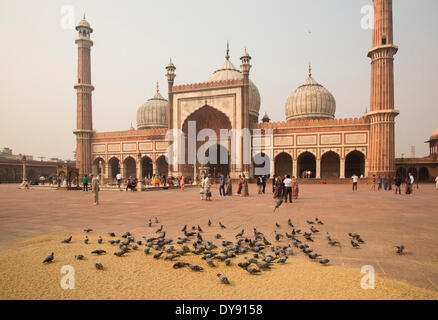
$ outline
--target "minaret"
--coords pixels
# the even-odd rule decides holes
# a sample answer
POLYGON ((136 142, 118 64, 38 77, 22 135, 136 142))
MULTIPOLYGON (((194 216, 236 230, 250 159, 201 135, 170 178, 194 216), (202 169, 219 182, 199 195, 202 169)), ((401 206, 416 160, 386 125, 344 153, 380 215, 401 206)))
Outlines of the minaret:
POLYGON ((175 72, 176 68, 173 63, 171 57, 169 63, 166 67, 166 75, 168 82, 168 128, 169 130, 173 128, 173 95, 172 91, 175 77, 176 77, 175 72))
MULTIPOLYGON (((251 57, 247 52, 246 47, 240 59, 241 61, 241 70, 243 75, 242 98, 242 129, 250 129, 249 118, 249 74, 251 67, 252 67, 250 63, 251 57)), ((247 178, 249 178, 250 164, 244 164, 247 160, 243 159, 244 157, 244 152, 243 148, 244 148, 243 138, 242 136, 241 145, 241 152, 242 164, 243 172, 247 178)), ((227 48, 227 57, 228 55, 228 46, 227 48)))
POLYGON ((94 88, 91 84, 91 64, 90 53, 93 43, 89 37, 93 30, 85 19, 85 14, 83 20, 81 20, 76 28, 78 32, 78 37, 75 41, 78 47, 78 71, 77 82, 74 86, 77 93, 77 129, 73 132, 76 136, 76 166, 79 170, 79 178, 86 174, 91 173, 91 139, 93 134, 92 115, 92 92, 94 88))
POLYGON ((392 0, 374 0, 374 25, 372 49, 369 50, 368 57, 371 58, 371 98, 370 111, 364 115, 369 118, 370 124, 370 135, 369 166, 368 177, 373 174, 380 175, 394 175, 395 171, 395 151, 394 130, 395 124, 394 120, 400 111, 394 109, 394 76, 393 65, 394 55, 398 52, 398 47, 393 44, 392 0))

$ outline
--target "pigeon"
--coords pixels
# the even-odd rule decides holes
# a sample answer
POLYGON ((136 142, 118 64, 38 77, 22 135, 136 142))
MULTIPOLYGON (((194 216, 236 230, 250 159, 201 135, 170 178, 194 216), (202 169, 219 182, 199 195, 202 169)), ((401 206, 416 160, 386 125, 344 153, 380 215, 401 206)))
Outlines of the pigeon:
POLYGON ((225 264, 226 266, 230 266, 231 262, 231 260, 227 259, 226 261, 225 259, 225 264))
POLYGON ((277 201, 273 211, 275 212, 275 210, 279 208, 282 204, 283 203, 283 199, 281 199, 277 200, 277 201))
POLYGON ((285 250, 286 251, 288 255, 293 255, 294 253, 292 248, 291 247, 287 247, 285 250))
POLYGON ((238 266, 242 268, 247 268, 251 263, 252 262, 240 262, 239 261, 238 266))
POLYGON ((219 223, 220 227, 224 229, 226 228, 220 221, 219 223))
POLYGON ((178 257, 181 257, 179 255, 175 254, 169 254, 171 255, 167 255, 164 260, 167 260, 174 261, 172 260, 178 257))
POLYGON ((331 237, 329 233, 330 232, 326 232, 326 237, 328 241, 332 241, 331 237))
POLYGON ((314 224, 314 222, 312 221, 307 220, 305 221, 309 224, 314 224))
POLYGON ((275 223, 276 227, 279 228, 280 228, 280 225, 277 223, 275 223))
POLYGON ((89 239, 87 238, 89 237, 85 236, 84 243, 87 244, 88 244, 89 239))
POLYGON ((321 259, 320 258, 319 263, 323 265, 327 265, 330 261, 329 259, 321 259))
POLYGON ((72 239, 72 236, 70 236, 70 237, 61 241, 61 243, 70 243, 72 239))
POLYGON ((260 273, 261 271, 255 268, 249 267, 248 267, 244 268, 244 269, 251 274, 253 274, 260 273))
POLYGON ((92 254, 96 254, 100 255, 106 253, 106 252, 107 251, 103 250, 97 249, 99 250, 95 250, 90 253, 92 254))
POLYGON ((340 246, 340 243, 337 241, 332 240, 327 243, 330 244, 332 246, 340 246))
POLYGON ((243 236, 244 230, 243 228, 242 231, 240 233, 236 234, 235 238, 238 238, 243 236))
POLYGON ((353 247, 354 248, 358 248, 361 246, 355 242, 352 240, 351 239, 351 243, 353 247))
POLYGON ((133 250, 137 250, 138 248, 139 247, 135 244, 132 244, 131 247, 133 250))
POLYGON ((103 241, 101 236, 99 236, 98 239, 98 243, 101 244, 102 244, 102 240, 103 241))
POLYGON ((162 224, 160 228, 156 230, 156 233, 160 233, 162 231, 163 227, 163 226, 162 224))
POLYGON ((127 252, 125 251, 120 251, 118 252, 114 252, 114 255, 120 257, 121 257, 127 252))
POLYGON ((155 259, 159 259, 160 257, 163 253, 162 250, 161 252, 154 254, 153 258, 155 259))
POLYGON ((203 268, 197 265, 193 264, 188 264, 189 268, 194 271, 202 271, 203 269, 203 268))
POLYGON ((98 262, 97 261, 94 265, 96 269, 101 270, 105 269, 104 268, 102 264, 98 262))
POLYGON ((290 217, 288 220, 288 225, 293 228, 294 228, 294 225, 292 223, 290 217))
POLYGON ((309 258, 314 260, 315 259, 316 259, 322 255, 314 253, 309 253, 308 256, 309 258))
POLYGON ((222 283, 226 284, 230 284, 230 283, 226 276, 219 273, 217 275, 221 281, 222 283))
POLYGON ((211 224, 212 224, 210 218, 208 221, 208 225, 210 228, 211 224))
POLYGON ((223 241, 222 244, 222 246, 226 247, 227 246, 232 245, 232 242, 228 241, 223 241))
POLYGON ((270 265, 271 267, 270 263, 265 262, 261 262, 257 261, 254 263, 261 269, 270 269, 270 265))
POLYGON ((220 234, 216 234, 215 237, 216 239, 220 239, 221 237, 221 235, 220 234))
POLYGON ((357 242, 362 244, 366 242, 359 236, 356 238, 357 242))
POLYGON ((47 256, 43 262, 44 263, 49 263, 53 261, 54 257, 54 253, 52 252, 48 257, 47 256))
POLYGON ((90 231, 94 231, 91 229, 84 229, 83 231, 87 233, 92 232, 90 231))
POLYGON ((183 225, 185 226, 180 230, 183 232, 187 231, 187 225, 183 225))
POLYGON ((404 251, 405 246, 404 248, 404 245, 399 245, 401 246, 395 246, 397 249, 396 253, 402 255, 400 254, 404 254, 403 249, 404 251))
POLYGON ((176 262, 173 266, 174 269, 181 268, 185 267, 187 264, 186 262, 185 262, 180 261, 176 262))
POLYGON ((312 225, 310 230, 314 233, 316 233, 320 231, 318 230, 313 226, 312 225))
POLYGON ((152 227, 152 223, 151 219, 149 219, 148 224, 149 227, 152 227))
POLYGON ((143 248, 145 249, 143 250, 145 254, 149 254, 150 253, 150 249, 148 246, 147 248, 143 248))
POLYGON ((159 223, 157 216, 156 218, 155 216, 155 223, 159 223))
POLYGON ((280 258, 277 262, 278 263, 285 263, 288 258, 288 256, 284 256, 280 258))
POLYGON ((202 228, 198 225, 197 228, 199 232, 203 232, 202 228))
POLYGON ((206 258, 206 260, 207 264, 211 267, 216 267, 216 266, 211 259, 212 258, 206 258))
POLYGON ((324 223, 320 220, 317 218, 315 218, 315 220, 318 224, 323 225, 324 223))
POLYGON ((81 254, 77 254, 76 256, 75 254, 75 258, 78 260, 83 260, 84 258, 85 257, 81 254))
POLYGON ((111 232, 107 234, 111 237, 115 237, 116 236, 114 232, 111 232))

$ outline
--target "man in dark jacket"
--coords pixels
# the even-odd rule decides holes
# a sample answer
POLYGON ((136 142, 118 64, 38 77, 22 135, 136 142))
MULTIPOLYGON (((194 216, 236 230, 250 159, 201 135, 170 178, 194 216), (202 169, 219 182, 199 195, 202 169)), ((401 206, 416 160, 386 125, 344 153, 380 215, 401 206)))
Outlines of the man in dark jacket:
POLYGON ((395 190, 395 194, 397 194, 397 190, 400 195, 401 193, 401 188, 402 178, 398 175, 397 175, 394 180, 394 183, 396 187, 395 190))

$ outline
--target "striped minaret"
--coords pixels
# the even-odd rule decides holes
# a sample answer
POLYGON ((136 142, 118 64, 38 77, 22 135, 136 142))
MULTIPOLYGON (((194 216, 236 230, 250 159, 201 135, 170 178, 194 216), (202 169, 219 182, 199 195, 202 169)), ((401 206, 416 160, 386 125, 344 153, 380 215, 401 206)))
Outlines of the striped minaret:
POLYGON ((78 47, 78 69, 77 82, 74 86, 77 93, 77 129, 73 132, 76 136, 76 166, 79 170, 79 176, 82 177, 86 174, 91 174, 91 139, 93 134, 92 115, 92 92, 94 88, 91 83, 91 59, 90 55, 93 44, 90 38, 90 34, 94 31, 83 17, 83 20, 81 20, 76 28, 78 32, 78 37, 75 41, 78 47))
POLYGON ((369 166, 368 177, 373 174, 380 175, 394 175, 395 171, 395 147, 394 130, 395 124, 394 120, 399 112, 394 109, 394 69, 393 65, 394 57, 399 48, 393 44, 392 0, 374 0, 374 26, 372 47, 368 53, 368 57, 371 58, 371 100, 370 111, 365 115, 369 118, 370 124, 370 135, 369 166))

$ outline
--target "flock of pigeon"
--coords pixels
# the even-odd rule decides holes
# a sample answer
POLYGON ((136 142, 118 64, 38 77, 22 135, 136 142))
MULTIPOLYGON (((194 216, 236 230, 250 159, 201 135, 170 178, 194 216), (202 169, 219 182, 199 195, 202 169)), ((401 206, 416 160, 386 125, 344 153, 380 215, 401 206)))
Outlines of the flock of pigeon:
MULTIPOLYGON (((244 236, 245 230, 243 229, 235 235, 235 242, 223 240, 220 247, 202 237, 203 230, 200 225, 191 227, 191 231, 187 224, 181 229, 182 235, 176 241, 167 237, 162 224, 155 232, 155 236, 145 237, 141 240, 136 239, 130 232, 125 232, 120 239, 112 239, 107 242, 119 249, 113 253, 117 257, 121 257, 133 251, 138 251, 142 245, 144 254, 153 254, 153 259, 159 259, 165 254, 164 260, 173 261, 191 254, 199 256, 203 259, 208 267, 215 268, 217 263, 222 262, 227 266, 232 266, 232 259, 237 259, 241 255, 246 255, 243 261, 238 262, 237 266, 252 275, 259 274, 263 271, 271 269, 274 263, 285 264, 289 257, 295 254, 294 250, 299 249, 311 260, 316 261, 325 266, 330 264, 330 260, 315 252, 310 247, 308 243, 314 242, 316 235, 320 232, 315 226, 325 224, 316 217, 314 221, 306 220, 309 226, 309 232, 296 228, 289 217, 287 224, 291 230, 290 235, 288 232, 282 233, 274 230, 276 245, 272 244, 263 233, 254 228, 252 236, 244 236), (286 237, 290 243, 286 246, 277 244, 286 237)), ((193 271, 203 271, 204 267, 182 261, 175 261, 173 268, 187 268, 193 271)), ((348 233, 352 247, 357 250, 365 242, 358 233, 348 233)), ((329 246, 341 246, 340 242, 334 239, 326 231, 326 236, 329 246)), ((218 273, 217 275, 220 281, 225 284, 231 284, 225 275, 218 273)), ((156 216, 153 223, 150 218, 147 224, 150 228, 160 223, 156 216)), ((105 250, 98 249, 90 252, 94 255, 107 254, 105 250)), ((51 263, 54 259, 53 251, 42 263, 51 263)), ((95 262, 94 267, 99 270, 105 270, 101 262, 95 262)), ((403 254, 404 245, 396 246, 398 254, 403 254)), ((78 254, 74 257, 79 260, 84 260, 84 255, 78 254)), ((72 236, 61 242, 71 244, 72 236)), ((217 233, 213 238, 217 239, 223 239, 221 234, 217 233)), ((219 226, 222 230, 227 228, 219 220, 219 226)), ((88 236, 84 236, 84 244, 89 244, 88 236)), ((107 234, 112 238, 117 238, 114 232, 107 234)), ((103 239, 99 236, 97 242, 102 245, 103 239)), ((85 233, 93 232, 93 229, 84 229, 85 233)), ((212 227, 212 223, 209 219, 207 227, 212 227)), ((281 227, 277 222, 276 229, 281 227)))

